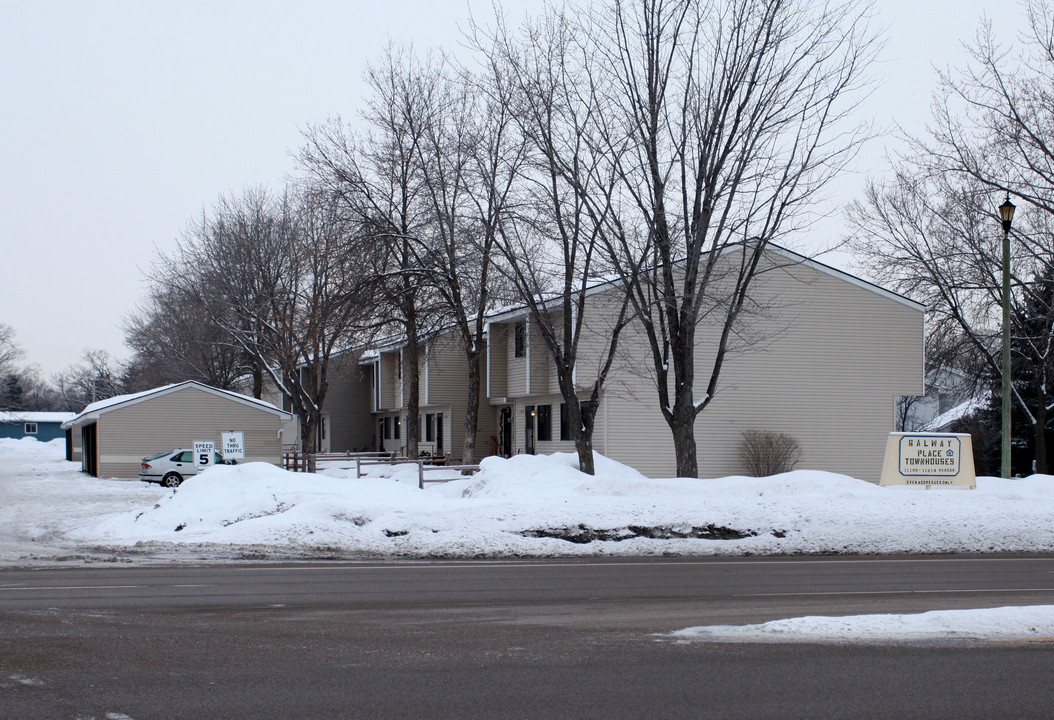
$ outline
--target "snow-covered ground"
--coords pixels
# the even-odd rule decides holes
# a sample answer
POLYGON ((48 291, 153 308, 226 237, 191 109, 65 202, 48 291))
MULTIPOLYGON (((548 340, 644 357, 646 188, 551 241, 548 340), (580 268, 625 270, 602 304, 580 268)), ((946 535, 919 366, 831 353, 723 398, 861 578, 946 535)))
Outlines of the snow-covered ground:
POLYGON ((1054 605, 983 609, 931 611, 912 615, 880 614, 840 617, 800 617, 744 626, 704 626, 688 628, 658 637, 678 642, 867 643, 920 643, 938 641, 958 641, 1049 642, 1054 640, 1054 605))
POLYGON ((130 558, 479 557, 615 555, 718 555, 850 553, 1034 552, 1054 550, 1054 476, 1006 480, 979 477, 977 490, 957 488, 882 487, 844 476, 814 471, 798 471, 767 478, 647 479, 627 467, 598 456, 596 477, 580 474, 573 454, 483 459, 481 472, 471 478, 444 471, 451 480, 418 488, 416 466, 374 468, 370 477, 356 478, 354 469, 333 468, 316 475, 289 473, 264 463, 214 467, 171 490, 130 480, 96 479, 81 473, 77 464, 64 462, 62 441, 0 440, 0 563, 8 565, 65 558, 126 560, 130 558))

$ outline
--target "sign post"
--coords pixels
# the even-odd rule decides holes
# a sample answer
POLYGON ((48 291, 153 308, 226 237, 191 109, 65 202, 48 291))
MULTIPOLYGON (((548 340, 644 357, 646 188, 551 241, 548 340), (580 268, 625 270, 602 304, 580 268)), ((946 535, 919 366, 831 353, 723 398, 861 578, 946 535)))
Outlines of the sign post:
POLYGON ((971 438, 970 434, 936 433, 890 433, 888 440, 880 485, 891 485, 960 486, 976 488, 976 481, 971 438))
POLYGON ((239 432, 229 431, 221 433, 222 449, 222 455, 225 460, 240 460, 245 457, 244 446, 244 432, 239 432))
POLYGON ((201 469, 213 465, 213 455, 215 448, 215 443, 212 441, 194 441, 194 463, 195 467, 201 469))

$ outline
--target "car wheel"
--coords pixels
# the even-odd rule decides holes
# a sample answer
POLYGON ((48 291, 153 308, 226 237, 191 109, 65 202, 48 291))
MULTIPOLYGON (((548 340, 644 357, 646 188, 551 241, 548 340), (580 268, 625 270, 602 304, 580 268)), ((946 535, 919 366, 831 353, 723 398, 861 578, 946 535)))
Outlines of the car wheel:
POLYGON ((172 472, 164 476, 161 484, 165 487, 173 488, 177 487, 182 483, 183 479, 178 473, 172 472))

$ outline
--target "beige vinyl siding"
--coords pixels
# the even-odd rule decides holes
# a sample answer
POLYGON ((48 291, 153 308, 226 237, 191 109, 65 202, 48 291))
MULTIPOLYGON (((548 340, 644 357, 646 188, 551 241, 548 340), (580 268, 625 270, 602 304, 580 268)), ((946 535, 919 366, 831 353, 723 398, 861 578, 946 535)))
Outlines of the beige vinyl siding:
POLYGON ((529 331, 530 395, 549 393, 549 381, 552 374, 553 360, 537 322, 528 322, 529 331))
MULTIPOLYGON (((281 435, 280 442, 284 450, 292 450, 297 451, 301 450, 300 421, 297 415, 293 414, 291 418, 281 424, 281 435)), ((261 394, 261 399, 290 413, 290 403, 283 393, 274 383, 273 379, 266 375, 265 376, 261 394)))
POLYGON ((272 412, 245 404, 234 399, 216 395, 200 388, 189 386, 123 407, 116 407, 102 413, 97 421, 98 473, 100 477, 137 478, 143 456, 183 447, 191 447, 196 440, 212 440, 220 448, 221 433, 225 431, 240 431, 244 433, 246 458, 242 462, 258 462, 281 463, 281 449, 278 434, 281 418, 272 412))
POLYGON ((327 396, 323 408, 330 416, 330 451, 337 452, 368 450, 373 449, 374 425, 370 411, 372 390, 369 371, 350 358, 345 362, 335 362, 329 371, 327 396))
POLYGON ((507 330, 505 340, 507 364, 507 377, 506 396, 510 398, 524 396, 527 392, 527 361, 531 354, 531 348, 527 349, 524 357, 515 357, 515 330, 516 320, 506 324, 507 330))
MULTIPOLYGON (((438 442, 425 440, 427 416, 443 415, 443 452, 457 459, 461 458, 464 450, 466 410, 468 399, 467 359, 458 335, 450 331, 431 340, 421 354, 419 367, 420 389, 419 415, 420 419, 418 447, 420 452, 431 453, 437 451, 438 442)), ((487 404, 487 387, 486 362, 481 367, 480 409, 478 418, 475 451, 476 458, 490 454, 493 449, 493 439, 498 430, 493 413, 487 404)), ((398 414, 402 419, 402 431, 400 439, 390 438, 383 443, 384 450, 405 454, 407 443, 406 407, 397 408, 385 408, 371 419, 371 432, 377 432, 377 418, 394 417, 398 414)))
POLYGON ((504 323, 506 330, 504 344, 507 350, 507 380, 505 397, 514 398, 548 393, 550 378, 555 374, 550 371, 553 361, 536 322, 527 321, 525 357, 515 357, 515 324, 525 321, 521 319, 504 323))
POLYGON ((400 382, 398 375, 398 367, 399 355, 397 351, 384 351, 379 354, 380 388, 380 406, 377 410, 387 410, 399 407, 398 397, 401 393, 399 388, 400 382))
MULTIPOLYGON (((465 420, 467 409, 469 384, 467 369, 467 358, 461 342, 455 333, 439 335, 429 346, 428 359, 428 392, 427 403, 422 404, 421 414, 443 412, 444 452, 458 459, 463 455, 465 436, 465 420)), ((475 452, 477 458, 491 453, 491 437, 497 433, 491 411, 483 412, 487 405, 485 396, 487 384, 486 363, 481 364, 480 410, 477 425, 475 452)), ((422 441, 422 449, 433 450, 435 444, 422 441)))
MULTIPOLYGON (((591 389, 592 385, 606 362, 612 335, 615 330, 621 307, 621 289, 613 288, 608 290, 589 295, 586 300, 586 318, 579 341, 576 371, 576 385, 579 391, 591 389)), ((647 370, 647 366, 641 367, 638 360, 640 354, 636 353, 629 356, 621 350, 627 341, 627 333, 632 331, 623 331, 613 364, 613 369, 632 370, 636 373, 647 370)), ((644 342, 642 335, 636 342, 644 342)))
MULTIPOLYGON (((489 371, 489 396, 488 392, 488 386, 485 382, 482 391, 482 402, 486 405, 488 398, 492 402, 499 402, 503 403, 508 394, 509 336, 509 325, 494 322, 490 327, 487 352, 489 371)), ((483 372, 488 372, 486 367, 483 372)))
POLYGON ((70 434, 71 444, 71 462, 82 462, 83 458, 83 453, 81 431, 81 426, 75 426, 70 434))
MULTIPOLYGON (((750 340, 727 357, 714 400, 701 412, 696 425, 700 476, 721 476, 745 472, 737 452, 742 431, 752 429, 787 433, 798 439, 803 452, 799 468, 821 469, 878 481, 886 436, 893 428, 895 395, 921 393, 923 369, 923 314, 919 308, 805 265, 795 265, 760 274, 753 297, 765 308, 764 317, 744 326, 750 340)), ((618 382, 611 385, 607 440, 611 456, 652 476, 667 476, 676 472, 671 435, 660 413, 653 378, 627 374, 623 368, 618 382)), ((701 327, 697 338, 696 396, 706 388, 712 366, 717 327, 701 327)), ((639 333, 626 338, 639 363, 649 361, 639 333)))

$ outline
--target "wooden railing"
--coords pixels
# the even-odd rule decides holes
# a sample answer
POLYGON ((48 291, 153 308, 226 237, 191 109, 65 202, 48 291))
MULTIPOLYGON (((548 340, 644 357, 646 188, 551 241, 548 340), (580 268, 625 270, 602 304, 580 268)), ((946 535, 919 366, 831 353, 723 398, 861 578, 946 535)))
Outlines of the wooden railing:
POLYGON ((363 477, 363 468, 378 465, 416 464, 418 468, 419 488, 424 489, 425 483, 448 482, 457 478, 425 478, 426 471, 445 470, 459 471, 461 475, 473 474, 481 469, 478 464, 466 465, 458 465, 450 464, 451 458, 447 456, 422 456, 415 459, 397 456, 393 453, 377 452, 318 453, 310 454, 294 452, 283 453, 283 467, 288 471, 316 473, 319 463, 348 462, 347 466, 341 465, 342 469, 351 469, 350 461, 354 461, 357 479, 363 477))

